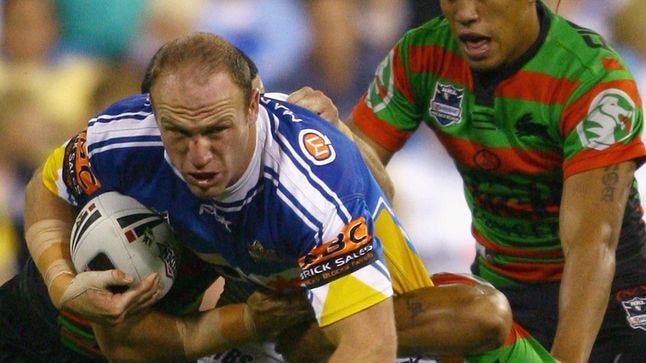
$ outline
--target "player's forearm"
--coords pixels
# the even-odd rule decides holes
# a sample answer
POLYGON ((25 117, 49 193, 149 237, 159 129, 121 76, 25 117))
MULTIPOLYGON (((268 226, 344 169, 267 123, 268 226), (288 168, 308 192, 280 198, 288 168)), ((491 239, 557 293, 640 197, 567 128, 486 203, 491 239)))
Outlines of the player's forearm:
POLYGON ((601 325, 607 306, 616 266, 615 256, 627 199, 630 194, 635 164, 631 161, 576 174, 567 178, 564 185, 559 218, 560 237, 565 259, 565 264, 559 293, 559 320, 552 349, 554 357, 565 362, 587 362, 591 350, 601 325))
POLYGON ((399 356, 409 356, 429 354, 442 355, 461 355, 485 352, 500 347, 509 335, 512 322, 512 314, 509 304, 502 293, 486 285, 470 285, 458 283, 425 288, 396 297, 394 301, 399 347, 398 352, 399 356))
POLYGON ((24 217, 26 242, 31 255, 39 270, 49 291, 50 297, 55 306, 60 307, 61 297, 74 276, 74 270, 69 251, 69 241, 73 215, 71 207, 44 187, 42 183, 40 170, 37 170, 25 189, 25 213, 24 217))
POLYGON ((354 140, 371 172, 389 200, 393 201, 394 195, 394 185, 386 170, 385 166, 379 159, 377 155, 371 147, 362 139, 355 136, 354 140))
POLYGON ((370 141, 366 135, 362 133, 350 117, 346 123, 340 122, 338 128, 346 134, 350 136, 359 150, 363 158, 379 185, 382 189, 387 197, 392 201, 394 196, 394 185, 389 175, 386 170, 386 165, 390 158, 390 153, 386 153, 385 150, 378 151, 379 148, 374 141, 370 141))
POLYGON ((555 338, 552 348, 552 353, 554 357, 564 362, 573 363, 579 362, 584 363, 588 361, 591 350, 601 325, 607 304, 615 269, 615 255, 614 250, 604 247, 587 249, 579 247, 569 251, 560 290, 559 307, 559 319, 555 338))
POLYGON ((220 352, 230 348, 248 343, 256 338, 255 331, 249 317, 245 315, 245 304, 233 304, 181 318, 169 315, 156 311, 149 312, 144 315, 129 317, 123 322, 114 326, 102 325, 93 325, 96 337, 103 352, 111 362, 175 362, 195 360, 202 357, 220 352))
POLYGON ((184 339, 181 335, 185 332, 179 320, 154 311, 145 315, 130 316, 122 323, 113 326, 93 324, 94 333, 101 349, 108 360, 113 363, 118 362, 179 362, 188 361, 184 349, 184 339))

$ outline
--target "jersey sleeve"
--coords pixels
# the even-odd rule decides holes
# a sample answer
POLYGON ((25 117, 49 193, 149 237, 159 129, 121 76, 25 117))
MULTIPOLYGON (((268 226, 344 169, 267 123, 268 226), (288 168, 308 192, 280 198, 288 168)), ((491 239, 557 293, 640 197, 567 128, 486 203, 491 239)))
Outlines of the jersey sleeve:
POLYGON ((415 100, 412 84, 410 82, 408 63, 409 59, 407 38, 405 36, 388 54, 382 61, 376 70, 374 77, 365 93, 353 110, 352 115, 353 120, 365 134, 388 150, 394 152, 401 148, 408 138, 418 127, 423 117, 422 113, 415 100))
POLYGON ((646 152, 641 137, 643 126, 643 112, 636 84, 624 64, 617 58, 602 58, 599 66, 604 69, 600 76, 582 83, 563 110, 561 121, 561 131, 564 136, 563 150, 564 154, 563 174, 565 178, 577 173, 630 160, 636 160, 639 166, 643 162, 646 152))
MULTIPOLYGON (((339 232, 334 237, 326 240, 312 249, 298 260, 301 270, 301 281, 308 290, 316 316, 321 326, 326 326, 378 303, 393 295, 393 291, 389 272, 386 265, 381 244, 374 234, 374 224, 362 201, 358 199, 352 203, 352 219, 343 225, 333 221, 326 229, 339 232)), ((322 234, 329 236, 329 232, 322 234)))

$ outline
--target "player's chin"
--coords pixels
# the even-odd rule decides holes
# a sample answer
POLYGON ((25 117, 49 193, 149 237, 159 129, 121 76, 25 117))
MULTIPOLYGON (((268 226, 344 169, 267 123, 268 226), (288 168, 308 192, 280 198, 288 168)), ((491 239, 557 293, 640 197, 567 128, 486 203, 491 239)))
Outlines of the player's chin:
POLYGON ((490 57, 482 57, 480 58, 467 58, 467 63, 472 70, 478 72, 485 72, 494 71, 501 67, 502 63, 498 60, 490 57))
POLYGON ((192 194, 193 194, 199 198, 206 199, 216 197, 224 192, 224 188, 216 184, 209 184, 207 185, 203 184, 199 184, 187 183, 187 185, 192 194))
POLYGON ((465 54, 465 59, 470 68, 474 71, 479 72, 483 72, 494 71, 499 69, 503 66, 505 62, 505 58, 501 52, 495 51, 495 47, 494 49, 488 51, 480 54, 465 54))

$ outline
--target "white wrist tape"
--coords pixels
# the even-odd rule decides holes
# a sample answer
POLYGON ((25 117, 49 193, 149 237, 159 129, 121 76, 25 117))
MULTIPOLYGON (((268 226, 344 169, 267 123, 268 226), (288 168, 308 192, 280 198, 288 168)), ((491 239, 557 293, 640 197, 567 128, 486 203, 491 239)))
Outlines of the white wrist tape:
POLYGON ((53 292, 54 281, 61 276, 75 276, 73 265, 70 258, 69 243, 71 230, 71 226, 65 221, 54 219, 44 219, 33 224, 26 230, 25 237, 29 251, 41 274, 52 299, 53 304, 60 309, 60 300, 55 297, 60 295, 62 289, 58 288, 53 292))
POLYGON ((47 268, 43 275, 43 279, 49 291, 55 279, 63 275, 67 275, 74 276, 75 274, 71 271, 73 268, 67 260, 63 259, 57 259, 50 263, 47 268))
POLYGON ((77 297, 89 289, 103 289, 111 285, 113 281, 111 270, 105 271, 88 271, 77 274, 62 294, 57 307, 59 308, 66 302, 77 297))
MULTIPOLYGON (((49 253, 54 253, 61 251, 64 257, 69 256, 69 244, 71 232, 71 226, 67 223, 61 220, 51 219, 45 219, 35 223, 28 228, 25 234, 26 242, 33 260, 39 265, 40 257, 47 258, 49 253), (53 246, 55 248, 50 250, 53 246)), ((46 266, 38 266, 44 267, 46 271, 46 266)), ((60 258, 62 256, 56 256, 60 258)))

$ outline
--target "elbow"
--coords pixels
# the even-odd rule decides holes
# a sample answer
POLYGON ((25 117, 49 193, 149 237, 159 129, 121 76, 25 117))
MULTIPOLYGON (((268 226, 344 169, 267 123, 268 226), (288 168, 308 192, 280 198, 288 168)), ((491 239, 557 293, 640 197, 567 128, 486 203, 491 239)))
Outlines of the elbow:
POLYGON ((486 351, 495 349, 503 345, 509 336, 513 320, 512 311, 508 301, 504 295, 493 287, 481 285, 477 287, 481 290, 482 294, 474 297, 472 302, 473 308, 474 320, 477 325, 477 330, 482 333, 481 345, 481 351, 486 351))

